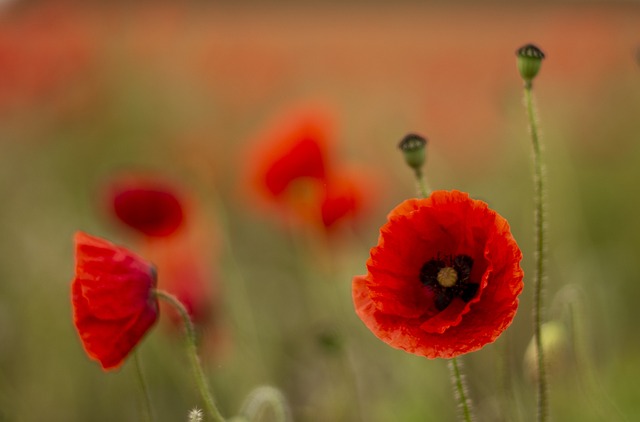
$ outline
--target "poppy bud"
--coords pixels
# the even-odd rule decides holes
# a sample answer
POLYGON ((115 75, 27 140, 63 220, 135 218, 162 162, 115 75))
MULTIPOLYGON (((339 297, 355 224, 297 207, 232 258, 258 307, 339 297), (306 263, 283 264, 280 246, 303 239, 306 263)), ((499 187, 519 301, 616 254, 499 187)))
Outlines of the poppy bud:
POLYGON ((410 133, 403 138, 399 144, 399 148, 402 150, 404 157, 406 163, 414 170, 420 170, 426 159, 425 147, 427 140, 423 137, 414 133, 410 133))
POLYGON ((540 69, 542 61, 545 57, 545 54, 536 46, 532 44, 527 44, 516 50, 518 69, 527 86, 530 86, 531 82, 536 76, 540 69))
MULTIPOLYGON (((550 321, 545 323, 541 327, 541 333, 542 347, 546 365, 546 370, 551 374, 560 373, 567 362, 570 344, 567 331, 562 323, 555 321, 550 321)), ((535 341, 536 340, 532 338, 525 352, 524 359, 524 366, 527 376, 532 382, 536 381, 538 374, 538 369, 537 351, 535 341)))

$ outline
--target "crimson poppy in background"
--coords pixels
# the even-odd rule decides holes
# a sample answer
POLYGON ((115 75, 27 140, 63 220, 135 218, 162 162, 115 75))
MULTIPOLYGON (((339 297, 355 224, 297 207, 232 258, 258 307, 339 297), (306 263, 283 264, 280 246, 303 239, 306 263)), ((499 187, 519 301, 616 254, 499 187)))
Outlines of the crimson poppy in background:
POLYGON ((99 361, 104 370, 117 369, 158 319, 158 302, 154 292, 156 285, 156 272, 150 263, 126 249, 115 245, 103 239, 79 231, 75 236, 75 276, 72 282, 72 302, 74 323, 85 350, 91 358, 99 361))
POLYGON ((325 184, 320 206, 321 222, 324 227, 328 230, 332 230, 336 228, 346 221, 352 222, 358 219, 371 204, 372 198, 376 195, 371 187, 371 175, 367 175, 361 171, 355 171, 352 169, 343 168, 338 171, 334 171, 325 184))
POLYGON ((353 278, 353 296, 356 312, 368 328, 379 338, 393 347, 430 358, 448 358, 474 351, 495 340, 512 322, 518 306, 518 297, 523 287, 523 272, 520 266, 522 254, 510 232, 507 221, 481 201, 470 199, 468 194, 457 191, 435 191, 428 198, 406 200, 390 212, 387 223, 381 227, 378 245, 372 249, 367 265, 368 274, 353 278))
POLYGON ((326 110, 311 107, 298 109, 285 114, 271 127, 257 139, 248 162, 248 171, 251 190, 250 196, 261 198, 261 205, 266 205, 276 212, 287 225, 297 225, 302 224, 330 232, 334 232, 341 222, 350 221, 362 214, 362 210, 371 201, 365 200, 367 193, 366 178, 334 157, 332 147, 336 138, 334 117, 326 110))
POLYGON ((292 184, 303 179, 324 180, 327 170, 327 158, 329 145, 334 137, 333 130, 334 123, 332 117, 323 110, 311 108, 304 108, 286 114, 279 119, 260 136, 253 148, 253 152, 250 162, 250 178, 254 188, 267 201, 276 203, 281 202, 292 184))
POLYGON ((277 119, 263 132, 257 138, 251 147, 248 157, 242 157, 245 161, 248 192, 246 197, 258 200, 254 204, 280 215, 282 221, 288 225, 320 221, 320 208, 329 165, 328 158, 330 146, 334 137, 333 129, 334 123, 332 116, 324 109, 308 107, 287 112, 277 119))
POLYGON ((163 237, 172 235, 183 226, 185 218, 184 201, 181 197, 176 187, 160 178, 156 177, 137 175, 127 175, 111 180, 106 190, 106 201, 110 209, 120 222, 146 236, 153 237, 163 237))

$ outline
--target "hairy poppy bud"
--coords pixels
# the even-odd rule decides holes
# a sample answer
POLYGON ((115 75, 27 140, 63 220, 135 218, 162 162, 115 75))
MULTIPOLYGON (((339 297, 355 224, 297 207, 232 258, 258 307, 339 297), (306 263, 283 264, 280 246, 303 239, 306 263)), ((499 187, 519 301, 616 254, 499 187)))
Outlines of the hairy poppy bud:
POLYGON ((545 57, 545 55, 536 45, 530 44, 526 44, 518 49, 516 52, 517 58, 517 66, 521 76, 529 87, 531 82, 536 76, 540 70, 542 61, 545 57))
MULTIPOLYGON (((544 323, 541 327, 541 336, 543 352, 546 364, 546 369, 550 374, 560 373, 568 361, 568 355, 570 344, 567 331, 562 323, 555 321, 551 321, 544 323)), ((536 382, 538 375, 538 360, 535 339, 531 339, 524 356, 524 364, 525 374, 531 382, 536 382)))
POLYGON ((403 138, 399 144, 399 147, 403 153, 405 161, 412 169, 417 170, 421 169, 426 159, 425 148, 427 141, 424 137, 413 133, 409 133, 403 138))

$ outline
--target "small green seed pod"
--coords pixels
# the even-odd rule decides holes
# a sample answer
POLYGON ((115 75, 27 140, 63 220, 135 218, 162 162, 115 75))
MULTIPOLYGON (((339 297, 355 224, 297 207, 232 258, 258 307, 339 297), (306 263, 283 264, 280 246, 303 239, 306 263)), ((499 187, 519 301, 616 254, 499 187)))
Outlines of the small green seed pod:
POLYGON ((428 141, 423 137, 414 133, 410 133, 403 138, 399 144, 399 147, 403 153, 405 161, 413 170, 420 170, 426 160, 426 154, 425 147, 428 141))
POLYGON ((524 80, 526 84, 530 85, 532 80, 536 77, 541 67, 542 60, 545 58, 545 54, 536 46, 532 44, 526 44, 516 51, 518 69, 521 76, 524 80))

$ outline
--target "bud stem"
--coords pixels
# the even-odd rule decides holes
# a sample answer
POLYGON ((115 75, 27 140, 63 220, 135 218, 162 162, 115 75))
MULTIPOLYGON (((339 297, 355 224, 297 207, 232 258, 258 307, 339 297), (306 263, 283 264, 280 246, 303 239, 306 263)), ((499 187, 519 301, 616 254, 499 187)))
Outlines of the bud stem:
POLYGON ((182 318, 185 328, 187 340, 188 354, 192 369, 193 374, 196 380, 197 386, 204 402, 206 408, 213 422, 224 422, 224 419, 217 408, 214 401, 213 396, 207 383, 203 368, 197 353, 195 330, 193 323, 189 315, 187 310, 181 302, 173 295, 161 290, 155 290, 156 296, 168 303, 176 309, 182 318))
POLYGON ((431 191, 426 182, 426 179, 423 172, 421 168, 417 168, 416 170, 415 168, 415 175, 416 177, 418 194, 423 198, 425 198, 429 196, 431 191))
POLYGON ((545 222, 544 189, 544 165, 541 154, 541 146, 538 135, 538 125, 534 105, 531 85, 525 85, 524 94, 533 148, 534 174, 534 195, 536 254, 534 281, 534 305, 533 309, 534 333, 536 348, 538 374, 537 381, 537 393, 538 421, 543 422, 547 420, 548 410, 547 385, 544 354, 542 343, 541 333, 543 302, 543 283, 545 275, 545 222))
POLYGON ((455 394, 459 404, 465 422, 473 422, 470 399, 467 396, 467 387, 461 369, 461 364, 455 356, 449 360, 449 368, 452 378, 455 394))

